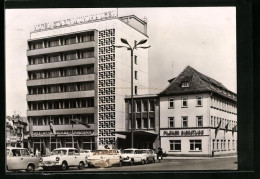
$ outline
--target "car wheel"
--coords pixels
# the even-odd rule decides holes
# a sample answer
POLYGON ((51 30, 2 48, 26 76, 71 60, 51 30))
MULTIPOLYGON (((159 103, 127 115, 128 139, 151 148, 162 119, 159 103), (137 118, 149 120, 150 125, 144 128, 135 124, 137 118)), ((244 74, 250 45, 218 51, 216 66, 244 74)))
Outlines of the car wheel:
POLYGON ((119 161, 118 165, 120 168, 123 164, 122 161, 119 161))
POLYGON ((145 160, 142 160, 141 163, 143 166, 145 164, 145 160))
POLYGON ((133 158, 130 162, 130 165, 133 166, 134 165, 134 161, 133 158))
POLYGON ((27 167, 26 171, 29 172, 33 172, 34 170, 34 165, 33 164, 29 164, 27 167))
POLYGON ((82 162, 80 162, 78 168, 79 169, 83 169, 84 167, 84 163, 82 162))
POLYGON ((67 168, 68 169, 67 163, 65 162, 63 162, 61 166, 61 168, 64 172, 67 168))

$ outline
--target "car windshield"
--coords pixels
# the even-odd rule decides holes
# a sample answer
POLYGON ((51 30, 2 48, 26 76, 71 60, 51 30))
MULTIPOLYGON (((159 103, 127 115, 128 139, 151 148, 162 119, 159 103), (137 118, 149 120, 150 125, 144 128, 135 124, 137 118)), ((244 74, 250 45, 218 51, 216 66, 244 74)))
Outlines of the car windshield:
POLYGON ((132 150, 123 150, 122 153, 125 154, 133 154, 135 152, 132 150))
POLYGON ((94 155, 108 155, 108 151, 106 150, 98 150, 94 152, 94 155))
POLYGON ((142 154, 143 153, 147 153, 147 150, 140 150, 142 154))
POLYGON ((67 151, 68 150, 63 150, 65 149, 61 150, 54 150, 52 153, 52 155, 66 155, 67 151))
POLYGON ((82 151, 79 153, 90 153, 90 151, 82 151))

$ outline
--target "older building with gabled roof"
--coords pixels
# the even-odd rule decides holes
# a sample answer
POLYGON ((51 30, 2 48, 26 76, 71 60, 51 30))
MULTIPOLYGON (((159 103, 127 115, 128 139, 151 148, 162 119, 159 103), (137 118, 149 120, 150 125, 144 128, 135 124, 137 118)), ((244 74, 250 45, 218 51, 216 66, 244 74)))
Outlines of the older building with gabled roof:
POLYGON ((206 156, 231 155, 236 154, 237 132, 236 134, 237 122, 237 108, 236 110, 237 95, 229 90, 221 83, 203 74, 188 66, 176 77, 169 80, 169 86, 159 94, 160 100, 160 130, 161 146, 168 155, 177 156, 206 156))

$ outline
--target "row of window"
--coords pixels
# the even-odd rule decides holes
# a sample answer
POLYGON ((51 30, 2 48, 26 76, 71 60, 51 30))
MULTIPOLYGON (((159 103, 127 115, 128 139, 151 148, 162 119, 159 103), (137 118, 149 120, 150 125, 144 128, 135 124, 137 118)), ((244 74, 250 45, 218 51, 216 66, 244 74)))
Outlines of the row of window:
POLYGON ((55 116, 51 116, 35 117, 31 117, 30 120, 31 121, 33 125, 48 125, 50 124, 50 120, 52 120, 54 125, 66 125, 71 124, 71 119, 78 119, 82 122, 86 124, 94 124, 94 116, 93 114, 89 115, 85 114, 79 114, 77 115, 71 115, 55 116))
POLYGON ((94 66, 92 65, 90 66, 82 66, 66 68, 62 68, 51 70, 32 72, 28 72, 29 81, 30 80, 41 79, 54 78, 61 77, 72 76, 79 75, 94 74, 94 66))
MULTIPOLYGON (((151 111, 153 112, 155 109, 155 104, 154 100, 142 100, 138 101, 134 101, 134 107, 133 111, 137 113, 151 111)), ((129 111, 131 114, 131 104, 129 101, 129 111)))
POLYGON ((94 57, 94 49, 92 48, 87 51, 77 51, 66 53, 60 53, 49 55, 39 56, 33 57, 29 57, 28 60, 29 65, 34 65, 46 63, 50 63, 62 61, 67 61, 79 59, 91 58, 94 57))
POLYGON ((219 123, 220 124, 220 128, 224 128, 230 130, 231 130, 237 125, 237 121, 230 120, 214 116, 211 116, 211 120, 210 125, 212 127, 218 127, 219 123))
POLYGON ((235 114, 237 114, 237 110, 236 105, 229 102, 227 102, 215 97, 212 97, 211 100, 211 107, 212 107, 219 110, 230 113, 235 114))
MULTIPOLYGON (((184 128, 189 127, 188 124, 188 118, 187 116, 183 116, 182 118, 181 116, 181 126, 179 126, 184 128)), ((170 128, 172 128, 179 127, 175 125, 175 118, 173 117, 169 117, 168 120, 168 127, 170 128)), ((196 127, 203 127, 203 116, 196 116, 196 127)))
POLYGON ((95 107, 94 106, 94 98, 83 98, 79 99, 64 100, 46 101, 28 102, 28 106, 30 111, 37 110, 45 110, 62 109, 79 108, 95 107))
POLYGON ((90 33, 76 34, 67 36, 59 37, 48 39, 41 40, 37 41, 31 42, 28 43, 29 49, 30 50, 46 48, 51 47, 66 45, 74 44, 79 43, 85 42, 94 41, 94 33, 92 32, 90 33))
MULTIPOLYGON (((188 150, 193 151, 202 151, 202 141, 200 140, 189 140, 190 144, 190 149, 188 150)), ((181 140, 170 140, 169 143, 170 147, 170 151, 181 151, 181 140)))
POLYGON ((75 83, 67 84, 53 85, 49 85, 37 87, 28 87, 28 94, 31 95, 40 94, 57 93, 69 92, 82 91, 94 90, 94 82, 83 82, 81 83, 75 83))
MULTIPOLYGON (((181 97, 181 107, 183 108, 187 108, 188 106, 188 99, 187 97, 183 97, 182 99, 181 97)), ((175 108, 175 99, 173 98, 169 98, 168 101, 168 107, 172 109, 175 108)), ((196 96, 196 106, 198 107, 202 107, 203 105, 202 101, 202 97, 198 96, 197 98, 196 96)))
MULTIPOLYGON (((155 119, 154 117, 150 117, 148 118, 136 118, 135 123, 135 129, 155 129, 155 119)), ((129 120, 129 128, 131 128, 131 117, 129 120)))
POLYGON ((234 144, 236 144, 235 140, 230 140, 222 139, 223 140, 216 139, 218 140, 214 139, 212 141, 213 147, 213 151, 225 151, 236 150, 236 145, 234 144), (231 142, 232 141, 232 145, 231 142))

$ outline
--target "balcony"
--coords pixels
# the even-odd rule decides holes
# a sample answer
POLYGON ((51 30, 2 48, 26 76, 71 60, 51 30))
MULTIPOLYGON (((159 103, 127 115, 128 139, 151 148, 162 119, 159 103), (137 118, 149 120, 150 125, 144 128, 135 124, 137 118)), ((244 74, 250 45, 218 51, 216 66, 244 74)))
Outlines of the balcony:
POLYGON ((31 111, 27 111, 27 116, 44 116, 48 115, 46 116, 55 115, 64 115, 81 114, 94 114, 95 110, 94 111, 94 107, 90 107, 88 108, 78 108, 64 109, 60 109, 44 110, 39 110, 31 111))
POLYGON ((34 65, 27 65, 27 71, 43 70, 46 69, 52 69, 66 67, 78 66, 82 65, 93 64, 95 63, 95 59, 94 57, 92 58, 78 59, 76 60, 64 61, 49 63, 40 64, 34 65))
MULTIPOLYGON (((55 130, 58 131, 71 131, 72 129, 72 125, 70 124, 65 124, 61 125, 54 125, 55 130)), ((94 124, 87 124, 91 127, 89 128, 85 127, 84 125, 78 124, 74 124, 73 126, 73 130, 92 130, 90 129, 94 130, 94 124)), ((50 126, 48 125, 43 125, 39 126, 33 126, 33 131, 50 131, 50 126)))
POLYGON ((27 101, 37 101, 48 100, 65 99, 79 98, 88 97, 94 97, 94 90, 90 90, 88 91, 80 91, 72 92, 56 93, 41 94, 33 95, 27 95, 27 101))
POLYGON ((41 79, 31 80, 27 80, 27 86, 38 86, 42 85, 57 84, 67 83, 80 82, 90 81, 94 81, 95 77, 94 78, 94 74, 88 74, 86 75, 79 75, 73 76, 61 77, 53 78, 41 79))
POLYGON ((96 46, 96 42, 94 41, 89 41, 91 42, 86 42, 73 44, 60 46, 51 47, 38 49, 30 50, 27 51, 27 56, 32 56, 46 54, 54 53, 59 52, 74 51, 72 50, 84 49, 94 47, 96 46))

